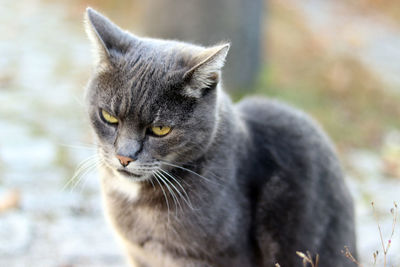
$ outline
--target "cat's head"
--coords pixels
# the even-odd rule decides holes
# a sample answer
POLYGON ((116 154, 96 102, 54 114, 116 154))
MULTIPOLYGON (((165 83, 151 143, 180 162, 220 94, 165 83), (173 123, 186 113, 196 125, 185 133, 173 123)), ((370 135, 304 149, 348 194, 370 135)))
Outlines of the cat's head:
POLYGON ((90 119, 96 134, 101 156, 106 165, 116 173, 139 181, 149 178, 157 168, 183 164, 201 157, 212 143, 218 124, 218 114, 217 102, 221 72, 229 47, 229 43, 207 48, 180 42, 145 38, 140 38, 122 30, 105 17, 88 7, 86 17, 86 29, 95 49, 96 63, 93 73, 88 85, 86 97, 88 103, 90 119))

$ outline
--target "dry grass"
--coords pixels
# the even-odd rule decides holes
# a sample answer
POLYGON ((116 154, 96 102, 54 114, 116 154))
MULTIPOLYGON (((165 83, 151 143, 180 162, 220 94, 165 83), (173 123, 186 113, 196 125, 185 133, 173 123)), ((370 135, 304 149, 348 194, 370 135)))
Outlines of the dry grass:
POLYGON ((400 2, 397 0, 355 0, 351 1, 346 1, 346 4, 351 4, 355 6, 357 7, 355 8, 361 9, 367 13, 372 13, 372 12, 384 15, 385 16, 391 20, 396 24, 400 26, 400 2))
POLYGON ((305 254, 301 252, 297 251, 296 253, 301 259, 302 257, 302 262, 304 267, 307 267, 309 263, 311 267, 318 267, 319 261, 319 255, 317 254, 314 260, 310 252, 308 250, 305 254))
POLYGON ((271 0, 269 6, 270 14, 266 23, 265 33, 266 37, 267 65, 261 74, 254 90, 258 94, 262 94, 279 99, 299 107, 309 113, 318 120, 332 137, 341 151, 351 148, 368 148, 379 152, 384 134, 391 129, 400 127, 400 109, 398 104, 400 100, 400 95, 384 89, 385 85, 358 61, 345 55, 339 55, 331 52, 322 40, 312 34, 303 22, 303 18, 282 1, 271 0))
MULTIPOLYGON (((392 243, 393 237, 394 235, 397 222, 398 214, 398 206, 396 202, 394 202, 394 207, 389 211, 392 215, 392 226, 391 233, 388 239, 386 241, 383 237, 381 226, 379 222, 377 213, 375 209, 374 203, 372 202, 371 204, 373 212, 373 216, 375 217, 377 225, 379 232, 379 238, 381 246, 382 252, 383 252, 383 267, 387 267, 388 258, 387 257, 388 252, 392 243)), ((363 267, 363 264, 362 264, 356 259, 354 257, 351 253, 347 247, 346 246, 344 251, 341 252, 347 257, 347 258, 358 266, 363 267)), ((373 266, 375 267, 379 258, 380 255, 382 255, 379 251, 380 250, 377 250, 373 252, 373 266)))
MULTIPOLYGON (((376 210, 373 202, 371 203, 373 214, 375 218, 379 232, 379 241, 381 245, 382 252, 380 254, 379 250, 373 252, 373 260, 374 258, 373 266, 377 266, 376 265, 379 258, 383 253, 383 267, 387 267, 388 260, 387 256, 392 243, 393 238, 397 222, 398 214, 398 206, 396 202, 394 202, 394 206, 390 210, 392 217, 392 227, 391 232, 388 239, 384 239, 376 210)), ((295 253, 302 259, 303 266, 305 267, 309 266, 314 267, 318 267, 319 261, 319 255, 317 254, 314 259, 310 252, 308 251, 305 253, 299 251, 295 253)), ((349 260, 359 267, 364 267, 352 254, 346 245, 342 251, 342 252, 349 260)), ((280 267, 280 265, 276 263, 275 267, 280 267)))
MULTIPOLYGON (((373 201, 371 204, 372 206, 374 216, 376 220, 379 232, 380 240, 383 253, 384 267, 388 266, 387 265, 387 255, 391 245, 393 238, 397 221, 398 213, 398 208, 397 203, 394 202, 394 206, 390 211, 393 217, 392 222, 392 226, 391 233, 386 242, 383 237, 381 227, 378 218, 374 205, 373 201)), ((379 253, 380 252, 376 251, 373 256, 374 256, 374 267, 379 254, 379 253)))
MULTIPOLYGON (((304 253, 297 251, 296 254, 302 259, 303 267, 307 267, 309 263, 311 267, 318 267, 319 261, 319 255, 317 254, 314 260, 310 252, 308 251, 305 253, 304 253)), ((279 263, 277 263, 276 262, 275 267, 281 267, 279 263)))

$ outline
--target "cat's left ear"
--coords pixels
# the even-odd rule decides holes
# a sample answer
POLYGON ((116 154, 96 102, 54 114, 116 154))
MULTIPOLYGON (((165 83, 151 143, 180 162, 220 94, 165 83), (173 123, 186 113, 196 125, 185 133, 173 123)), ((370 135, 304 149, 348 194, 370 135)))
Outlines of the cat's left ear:
POLYGON ((88 7, 86 10, 85 19, 85 28, 90 40, 94 46, 95 50, 95 56, 99 63, 103 63, 107 62, 111 59, 113 52, 124 52, 129 44, 128 39, 128 34, 116 25, 106 17, 101 14, 92 8, 88 7))
POLYGON ((230 47, 229 43, 224 44, 216 46, 210 48, 206 48, 203 52, 196 56, 194 62, 196 62, 193 67, 186 72, 183 77, 188 86, 183 90, 185 90, 184 94, 193 97, 200 97, 204 89, 209 88, 213 88, 217 85, 220 80, 221 70, 224 65, 228 51, 230 47))

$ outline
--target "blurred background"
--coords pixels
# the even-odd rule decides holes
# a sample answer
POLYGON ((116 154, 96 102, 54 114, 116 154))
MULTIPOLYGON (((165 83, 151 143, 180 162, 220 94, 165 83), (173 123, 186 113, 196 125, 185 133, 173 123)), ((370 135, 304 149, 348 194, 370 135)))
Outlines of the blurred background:
MULTIPOLYGON (((83 15, 86 7, 91 6, 105 14, 122 27, 138 35, 184 40, 209 45, 228 40, 233 43, 224 73, 225 87, 236 101, 247 95, 258 94, 285 101, 306 111, 319 121, 335 142, 345 170, 347 182, 355 199, 360 260, 366 266, 373 265, 373 251, 380 251, 376 265, 382 266, 383 253, 376 220, 379 219, 385 244, 391 235, 393 214, 389 211, 400 198, 400 2, 396 0, 222 0, 186 1, 182 0, 114 1, 100 1, 0 0, 0 266, 124 266, 124 260, 102 213, 96 169, 87 162, 83 169, 84 175, 71 181, 78 164, 96 153, 94 147, 83 101, 83 92, 91 70, 91 48, 83 27, 83 15), (375 202, 375 213, 370 205, 375 202)), ((400 266, 400 226, 397 225, 387 257, 389 266, 400 266)))

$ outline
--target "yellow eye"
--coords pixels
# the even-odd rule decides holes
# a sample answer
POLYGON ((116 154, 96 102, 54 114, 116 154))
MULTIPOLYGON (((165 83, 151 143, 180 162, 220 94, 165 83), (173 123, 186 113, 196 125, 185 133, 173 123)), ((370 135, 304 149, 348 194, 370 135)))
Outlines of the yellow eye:
POLYGON ((101 113, 104 119, 105 120, 109 123, 114 124, 118 123, 118 119, 110 114, 104 110, 102 109, 101 113))
POLYGON ((170 132, 171 130, 171 128, 167 126, 154 126, 156 127, 152 127, 151 130, 155 135, 160 136, 164 136, 170 132))

